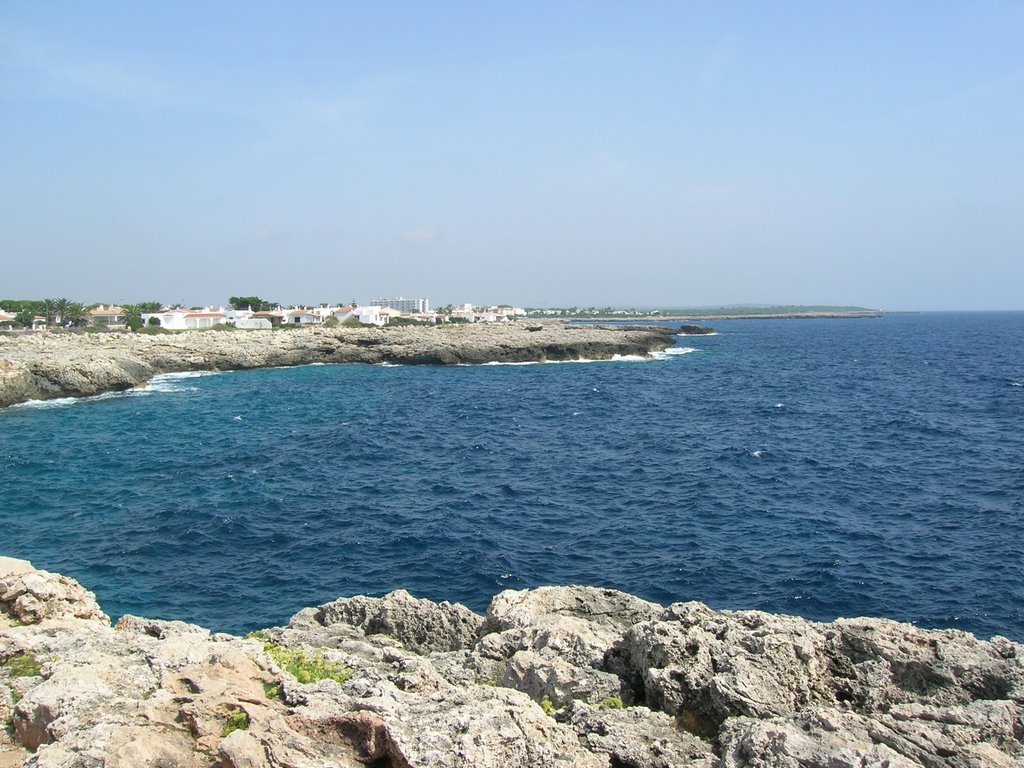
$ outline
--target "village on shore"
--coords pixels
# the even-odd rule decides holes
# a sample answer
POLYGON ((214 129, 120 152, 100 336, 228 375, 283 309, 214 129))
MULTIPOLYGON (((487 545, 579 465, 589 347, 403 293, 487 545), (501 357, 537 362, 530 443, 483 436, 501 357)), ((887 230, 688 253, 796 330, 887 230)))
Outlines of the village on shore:
POLYGON ((179 304, 169 305, 154 301, 120 305, 103 303, 88 305, 63 299, 46 299, 35 301, 0 299, 0 331, 61 329, 159 331, 261 329, 346 325, 350 326, 431 325, 442 323, 506 323, 524 318, 558 320, 644 320, 659 321, 743 318, 880 317, 883 311, 861 307, 817 305, 811 306, 748 305, 685 310, 600 307, 565 307, 525 308, 507 304, 479 306, 468 303, 431 308, 428 298, 376 298, 365 304, 356 303, 284 306, 255 296, 243 297, 231 296, 227 305, 185 307, 179 304))
POLYGON ((39 330, 54 328, 84 328, 93 330, 160 329, 171 331, 230 328, 250 330, 323 325, 374 326, 441 323, 508 322, 528 315, 525 309, 508 305, 475 306, 471 304, 450 305, 431 311, 429 299, 396 297, 373 299, 369 304, 284 306, 253 297, 231 297, 227 306, 186 307, 148 302, 131 305, 98 304, 87 308, 64 300, 44 300, 39 314, 26 307, 13 312, 0 305, 0 330, 22 329, 39 330))

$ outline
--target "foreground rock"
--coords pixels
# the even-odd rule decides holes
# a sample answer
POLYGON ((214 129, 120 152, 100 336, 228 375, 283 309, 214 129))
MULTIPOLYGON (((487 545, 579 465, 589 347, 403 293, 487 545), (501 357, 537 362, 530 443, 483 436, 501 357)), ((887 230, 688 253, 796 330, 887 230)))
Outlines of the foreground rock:
POLYGON ((482 617, 459 605, 418 600, 402 590, 380 598, 344 598, 297 613, 288 624, 241 639, 180 622, 124 617, 113 627, 90 593, 69 578, 35 569, 25 561, 0 558, 0 717, 8 724, 0 739, 0 766, 55 768, 174 766, 203 768, 424 767, 742 768, 1005 767, 1024 765, 1024 647, 1000 637, 986 643, 959 631, 928 631, 879 619, 849 619, 826 624, 758 612, 716 612, 697 602, 660 606, 610 589, 554 587, 500 593, 482 617))
POLYGON ((140 333, 34 333, 17 336, 0 334, 0 407, 32 399, 87 396, 136 387, 159 373, 228 370, 321 363, 474 364, 493 362, 537 362, 586 359, 607 359, 617 355, 646 355, 666 349, 674 343, 670 329, 655 327, 609 327, 551 324, 529 329, 517 324, 478 324, 431 327, 361 328, 299 328, 274 331, 210 331, 152 335, 140 333))

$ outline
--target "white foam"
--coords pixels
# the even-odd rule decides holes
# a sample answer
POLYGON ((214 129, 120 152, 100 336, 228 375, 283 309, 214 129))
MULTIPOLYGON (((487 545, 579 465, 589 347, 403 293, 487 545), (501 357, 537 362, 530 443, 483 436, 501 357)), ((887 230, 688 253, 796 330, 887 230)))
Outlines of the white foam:
POLYGON ((756 450, 751 453, 751 455, 755 458, 759 458, 763 455, 763 451, 761 450, 756 450))
POLYGON ((673 335, 682 337, 699 336, 709 337, 710 336, 717 336, 720 334, 718 332, 706 333, 687 333, 679 332, 673 335))
POLYGON ((136 387, 135 389, 107 392, 96 395, 83 397, 66 397, 42 400, 32 400, 8 406, 12 409, 48 409, 68 407, 76 404, 150 394, 149 392, 136 387))
POLYGON ((214 371, 185 371, 181 372, 176 372, 160 374, 153 377, 150 381, 159 381, 179 379, 204 377, 208 376, 219 375, 220 372, 214 371))
POLYGON ((666 360, 672 357, 688 354, 698 351, 697 349, 689 347, 673 347, 660 352, 653 353, 649 359, 660 360, 666 360))
POLYGON ((128 391, 134 394, 143 394, 149 392, 188 392, 197 391, 197 387, 191 386, 183 386, 179 382, 187 379, 218 375, 218 372, 210 371, 187 371, 161 374, 152 378, 147 382, 139 387, 128 391))
POLYGON ((80 399, 76 398, 66 397, 64 398, 58 398, 47 400, 30 400, 25 402, 13 404, 8 408, 12 409, 42 409, 57 408, 75 404, 80 399))
POLYGON ((785 407, 783 403, 779 402, 781 403, 776 403, 774 406, 774 408, 779 409, 781 409, 785 407))
POLYGON ((1014 387, 1024 387, 1024 383, 1016 381, 1011 381, 1010 384, 1014 387))

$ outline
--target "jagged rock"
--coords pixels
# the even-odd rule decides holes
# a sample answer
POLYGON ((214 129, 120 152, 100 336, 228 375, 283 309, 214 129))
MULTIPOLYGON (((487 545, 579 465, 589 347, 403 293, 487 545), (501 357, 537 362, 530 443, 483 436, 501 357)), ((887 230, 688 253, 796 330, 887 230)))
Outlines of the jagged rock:
POLYGON ((710 744, 683 730, 673 718, 663 713, 655 712, 645 707, 631 707, 623 709, 590 707, 580 702, 575 702, 555 715, 557 719, 573 728, 582 742, 590 751, 609 755, 612 765, 618 768, 713 768, 717 761, 710 744))
POLYGON ((439 673, 452 685, 497 685, 505 673, 507 666, 505 661, 485 657, 474 651, 463 650, 454 652, 429 654, 430 662, 439 673))
POLYGON ((419 653, 438 651, 453 651, 468 648, 475 644, 483 624, 483 618, 461 605, 447 602, 435 603, 428 600, 415 598, 404 590, 396 590, 381 598, 360 597, 342 598, 320 606, 313 611, 312 619, 323 627, 341 623, 356 627, 368 634, 383 634, 393 637, 407 647, 419 653))
POLYGON ((34 570, 27 562, 0 559, 0 579, 5 597, 0 623, 0 714, 11 719, 10 728, 0 732, 0 767, 18 763, 35 768, 112 768, 172 766, 183 768, 385 768, 553 767, 614 768, 1014 768, 1024 765, 1024 648, 1002 637, 985 642, 958 631, 928 631, 881 619, 846 619, 826 624, 753 611, 717 612, 699 603, 677 603, 666 609, 614 590, 556 586, 497 595, 484 621, 461 606, 433 603, 398 592, 383 598, 352 598, 301 611, 287 624, 248 639, 213 633, 188 623, 125 616, 112 628, 89 593, 65 577, 34 570), (311 666, 328 665, 335 671, 323 679, 308 673, 311 666), (550 718, 538 703, 546 699, 559 708, 550 718), (633 694, 647 706, 626 706, 633 694))
POLYGON ((977 640, 972 634, 955 630, 921 630, 911 625, 882 619, 840 619, 825 627, 827 642, 824 650, 829 666, 830 685, 834 698, 864 712, 884 711, 894 704, 919 703, 942 706, 963 705, 979 699, 990 700, 1024 697, 1024 666, 1020 646, 1000 637, 988 642, 977 640))
POLYGON ((703 335, 712 334, 716 332, 713 328, 696 324, 684 324, 679 327, 679 333, 686 335, 703 335))
POLYGON ((403 703, 400 709, 381 714, 392 751, 405 763, 396 760, 395 764, 413 767, 450 768, 533 768, 538 765, 556 768, 607 768, 607 760, 584 749, 572 731, 546 715, 525 694, 501 688, 476 687, 456 690, 444 696, 419 697, 403 703))
POLYGON ((520 650, 548 651, 577 666, 601 667, 605 654, 630 626, 639 622, 653 619, 663 611, 661 606, 615 590, 578 586, 542 587, 531 590, 505 590, 492 599, 486 614, 487 629, 492 633, 481 639, 480 651, 501 658, 509 658, 520 650))
POLYGON ((812 702, 833 700, 828 683, 828 665, 824 652, 825 638, 818 626, 806 620, 757 612, 715 612, 702 603, 691 602, 671 605, 659 620, 640 623, 630 629, 613 655, 617 658, 612 668, 625 667, 650 707, 685 717, 694 732, 711 734, 728 716, 770 717, 794 712, 812 702))
POLYGON ((597 704, 610 697, 619 698, 623 695, 622 682, 616 675, 588 667, 575 666, 557 656, 545 655, 532 651, 518 651, 507 663, 505 672, 500 681, 501 685, 527 693, 536 701, 541 701, 546 697, 556 708, 575 700, 597 704))
MULTIPOLYGON (((856 714, 826 709, 808 711, 791 718, 775 718, 760 720, 742 717, 729 720, 720 737, 722 760, 722 768, 921 768, 921 764, 909 760, 883 743, 872 740, 869 721, 856 714)), ((937 764, 928 768, 939 768, 937 764)))
POLYGON ((109 622, 109 618, 100 609, 93 593, 86 590, 75 580, 61 575, 34 569, 28 561, 0 556, 0 614, 5 614, 12 619, 23 624, 34 624, 47 619, 80 619, 94 621, 109 622))

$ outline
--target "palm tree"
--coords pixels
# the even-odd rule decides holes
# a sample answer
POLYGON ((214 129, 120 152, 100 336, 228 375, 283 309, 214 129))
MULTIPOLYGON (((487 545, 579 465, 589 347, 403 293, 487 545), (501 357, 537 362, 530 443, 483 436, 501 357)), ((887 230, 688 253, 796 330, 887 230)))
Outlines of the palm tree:
POLYGON ((130 330, 135 331, 141 328, 143 324, 141 316, 142 310, 140 304, 127 304, 123 306, 124 312, 124 317, 123 324, 130 330))
POLYGON ((66 314, 70 303, 67 298, 62 297, 55 300, 54 309, 56 317, 56 321, 63 325, 67 324, 66 314))
POLYGON ((77 327, 85 321, 87 313, 84 305, 78 302, 69 302, 61 316, 63 324, 69 327, 77 327))
POLYGON ((43 314, 45 318, 45 323, 47 326, 51 324, 56 314, 57 299, 53 299, 47 298, 42 301, 43 314))

